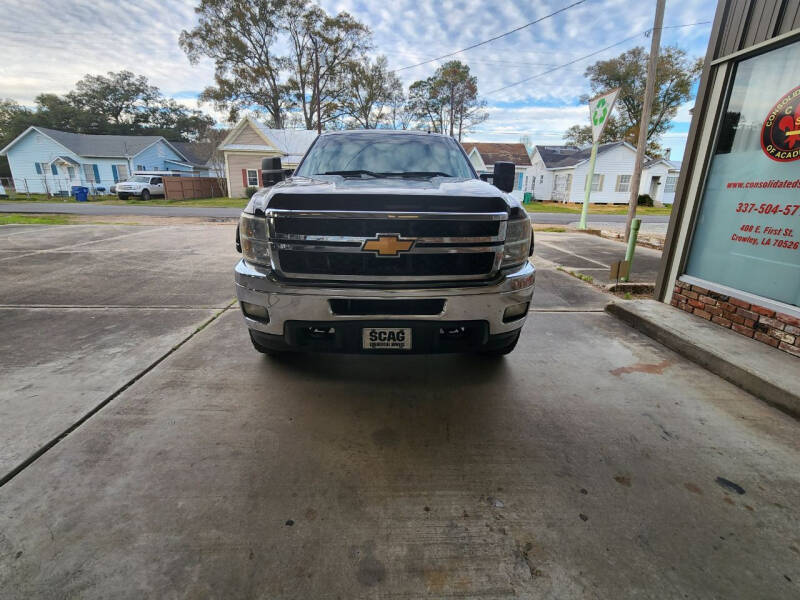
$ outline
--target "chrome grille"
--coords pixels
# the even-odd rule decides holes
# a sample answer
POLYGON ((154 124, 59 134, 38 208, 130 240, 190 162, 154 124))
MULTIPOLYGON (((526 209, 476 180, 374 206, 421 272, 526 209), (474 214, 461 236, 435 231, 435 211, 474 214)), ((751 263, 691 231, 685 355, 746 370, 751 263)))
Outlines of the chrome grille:
POLYGON ((266 212, 273 269, 286 278, 361 281, 405 281, 479 280, 492 277, 500 267, 508 217, 506 212, 474 213, 320 211, 272 210, 266 212), (415 239, 411 249, 395 256, 381 256, 361 250, 366 241, 375 239, 378 234, 399 236, 403 239, 415 239))

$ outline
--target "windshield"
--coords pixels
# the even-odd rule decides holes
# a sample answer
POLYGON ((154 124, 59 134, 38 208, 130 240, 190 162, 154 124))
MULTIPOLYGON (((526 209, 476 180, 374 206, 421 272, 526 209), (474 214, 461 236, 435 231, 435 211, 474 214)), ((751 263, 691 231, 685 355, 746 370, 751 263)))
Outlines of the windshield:
POLYGON ((475 177, 468 161, 455 140, 442 136, 411 134, 395 134, 357 133, 339 134, 320 137, 312 147, 295 174, 307 177, 319 175, 385 176, 389 175, 400 176, 404 174, 420 177, 442 176, 464 178, 475 177))
POLYGON ((132 182, 145 183, 149 183, 150 181, 150 177, 148 176, 143 176, 139 175, 141 176, 135 176, 128 180, 128 181, 132 182))

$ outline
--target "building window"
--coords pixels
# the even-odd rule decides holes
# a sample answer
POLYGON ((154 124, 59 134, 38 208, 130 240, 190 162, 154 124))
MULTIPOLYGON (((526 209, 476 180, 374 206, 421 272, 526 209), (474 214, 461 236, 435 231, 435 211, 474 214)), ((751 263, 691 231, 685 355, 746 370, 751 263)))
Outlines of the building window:
MULTIPOLYGON (((594 174, 593 176, 591 189, 593 192, 597 192, 602 191, 603 183, 603 174, 594 174)), ((588 182, 588 173, 586 179, 588 182)), ((585 185, 584 188, 585 190, 585 185)))
POLYGON ((42 163, 37 162, 35 163, 34 164, 36 173, 40 175, 43 174, 42 167, 42 163))
POLYGON ((686 268, 686 275, 794 306, 800 306, 800 263, 798 213, 793 211, 798 203, 797 181, 800 149, 787 132, 799 130, 796 119, 800 100, 795 92, 800 76, 800 41, 737 62, 734 69, 701 199, 686 268))
POLYGON ((522 173, 518 173, 517 176, 517 180, 515 188, 517 190, 521 190, 523 186, 523 182, 524 174, 522 173))
POLYGON ((258 187, 258 175, 257 170, 253 169, 247 169, 247 179, 249 187, 258 187))
POLYGON ((83 164, 84 175, 88 183, 100 183, 100 180, 98 166, 97 164, 83 164))
POLYGON ((540 176, 540 182, 538 183, 543 184, 543 178, 544 178, 543 174, 541 175, 540 176))
POLYGON ((128 169, 127 165, 123 164, 119 164, 115 165, 112 165, 112 173, 115 183, 120 181, 124 181, 128 179, 128 169))
POLYGON ((58 171, 57 166, 55 163, 51 163, 50 165, 51 171, 54 176, 56 176, 58 175, 58 171))
POLYGON ((68 173, 68 175, 70 179, 74 179, 75 177, 75 171, 74 167, 70 166, 67 167, 68 173))
POLYGON ((664 193, 667 194, 671 193, 675 193, 676 188, 678 179, 678 176, 667 176, 665 182, 665 186, 664 193))
POLYGON ((630 193, 630 186, 632 175, 617 175, 616 192, 630 193))

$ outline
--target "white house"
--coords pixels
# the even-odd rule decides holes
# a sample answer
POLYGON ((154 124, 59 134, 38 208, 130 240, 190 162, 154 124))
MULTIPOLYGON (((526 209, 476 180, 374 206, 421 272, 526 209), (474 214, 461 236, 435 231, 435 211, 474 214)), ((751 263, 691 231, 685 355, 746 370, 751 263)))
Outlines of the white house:
POLYGON ((533 188, 532 167, 530 158, 524 143, 496 143, 464 142, 462 144, 473 166, 478 173, 493 173, 494 162, 513 162, 515 166, 515 182, 514 193, 521 198, 525 192, 530 192, 533 188))
POLYGON ((663 158, 659 158, 645 162, 642 174, 642 183, 640 187, 640 193, 645 193, 649 194, 655 203, 672 204, 674 201, 675 192, 681 167, 681 162, 671 160, 663 158))
MULTIPOLYGON (((583 202, 588 176, 588 171, 591 148, 579 149, 573 146, 535 146, 532 156, 532 173, 535 183, 533 192, 536 200, 576 203, 583 202)), ((599 145, 592 185, 591 203, 628 204, 630 197, 630 185, 635 162, 636 148, 627 142, 615 142, 599 145)), ((643 170, 639 193, 651 195, 655 203, 672 204, 675 188, 681 164, 665 159, 646 159, 643 170)))
POLYGON ((233 128, 217 149, 223 153, 229 198, 244 197, 246 187, 259 187, 263 185, 261 177, 261 158, 278 157, 282 158, 282 167, 290 171, 298 166, 305 153, 317 137, 317 132, 310 130, 289 130, 269 128, 252 117, 246 116, 233 128))
POLYGON ((65 132, 32 125, 0 151, 0 155, 7 155, 16 190, 20 192, 55 194, 69 194, 72 186, 85 186, 90 188, 90 193, 107 191, 114 183, 126 179, 136 171, 174 171, 189 172, 193 175, 208 175, 208 168, 195 163, 173 144, 160 136, 96 135, 65 132))

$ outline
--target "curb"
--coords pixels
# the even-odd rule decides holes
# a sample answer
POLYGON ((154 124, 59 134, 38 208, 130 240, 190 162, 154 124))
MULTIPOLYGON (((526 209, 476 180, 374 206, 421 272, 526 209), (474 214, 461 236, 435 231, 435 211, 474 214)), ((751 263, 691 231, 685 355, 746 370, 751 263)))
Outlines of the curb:
MULTIPOLYGON (((704 323, 692 323, 690 315, 680 315, 681 319, 685 317, 687 326, 684 330, 670 328, 660 319, 643 314, 632 306, 613 302, 604 307, 607 312, 648 336, 713 373, 796 418, 800 418, 800 387, 791 385, 788 381, 784 386, 775 383, 775 374, 782 372, 783 358, 766 353, 770 361, 775 360, 775 367, 770 377, 742 363, 734 362, 720 350, 725 345, 703 344, 692 335, 691 329, 702 327, 704 323)), ((762 345, 718 327, 720 340, 728 338, 743 346, 748 346, 747 342, 762 345)), ((676 310, 670 306, 658 303, 666 309, 676 310)), ((753 347, 754 351, 770 349, 753 347)), ((787 356, 789 362, 797 359, 787 356)), ((736 354, 744 358, 748 354, 736 354)))

